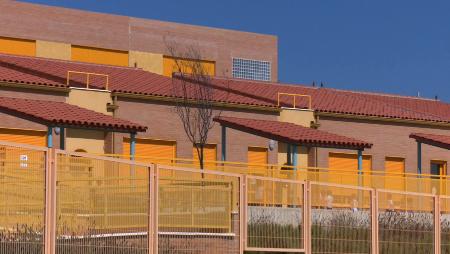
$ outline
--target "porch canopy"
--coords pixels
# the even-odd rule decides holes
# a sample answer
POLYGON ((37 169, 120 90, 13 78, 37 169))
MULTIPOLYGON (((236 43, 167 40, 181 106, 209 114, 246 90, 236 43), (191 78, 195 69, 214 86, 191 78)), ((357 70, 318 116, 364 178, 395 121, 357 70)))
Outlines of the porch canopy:
POLYGON ((226 160, 226 128, 230 128, 251 134, 282 142, 288 144, 288 148, 291 147, 288 151, 288 155, 293 157, 293 166, 297 166, 296 156, 292 156, 297 154, 297 146, 332 148, 358 150, 358 169, 362 170, 362 151, 366 148, 371 148, 373 144, 352 138, 302 126, 293 123, 265 120, 248 119, 232 117, 219 117, 214 119, 214 121, 220 123, 222 127, 222 160, 226 160))
POLYGON ((53 147, 53 128, 59 127, 60 131, 60 147, 64 150, 65 142, 64 128, 71 128, 109 131, 126 133, 130 133, 132 144, 130 147, 130 155, 134 156, 135 142, 135 136, 137 132, 145 132, 147 127, 121 119, 80 107, 62 102, 13 98, 5 97, 0 97, 0 112, 45 125, 48 127, 47 138, 47 147, 53 147))
POLYGON ((435 134, 415 133, 411 133, 409 137, 415 139, 417 143, 417 166, 418 174, 421 174, 422 170, 422 152, 421 143, 445 149, 450 150, 450 136, 441 135, 435 134))

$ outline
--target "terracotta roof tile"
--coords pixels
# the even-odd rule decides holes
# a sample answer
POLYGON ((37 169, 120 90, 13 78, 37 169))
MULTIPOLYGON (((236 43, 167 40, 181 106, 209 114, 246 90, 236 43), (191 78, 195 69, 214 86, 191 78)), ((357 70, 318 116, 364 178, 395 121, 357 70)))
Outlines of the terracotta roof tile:
POLYGON ((123 132, 138 132, 145 131, 147 127, 124 120, 83 108, 62 102, 47 101, 0 97, 0 111, 5 113, 12 114, 47 125, 49 125, 82 128, 105 129, 123 132))
MULTIPOLYGON (((277 108, 277 96, 279 92, 288 93, 310 95, 312 99, 312 109, 321 112, 401 119, 416 120, 446 123, 450 123, 450 104, 438 101, 418 98, 390 95, 338 90, 334 89, 310 87, 298 85, 288 85, 276 83, 217 78, 213 80, 214 89, 214 101, 221 102, 277 108)), ((83 63, 76 62, 0 54, 0 81, 56 87, 66 87, 67 71, 75 71, 105 74, 109 76, 109 90, 113 92, 168 97, 175 97, 172 79, 170 78, 133 68, 83 63)), ((86 75, 71 75, 70 86, 85 86, 86 75)), ((99 76, 91 78, 91 88, 105 89, 105 78, 99 76)), ((292 98, 281 96, 281 106, 292 107, 292 98)), ((298 107, 306 107, 308 102, 304 99, 300 99, 296 101, 298 107)))
POLYGON ((275 121, 250 119, 231 117, 220 117, 213 120, 224 126, 263 137, 287 143, 309 146, 322 147, 328 147, 354 149, 360 149, 369 148, 373 145, 370 143, 347 137, 319 130, 306 127, 291 123, 275 121))
POLYGON ((410 133, 410 138, 414 138, 415 139, 419 142, 434 146, 435 146, 450 150, 450 136, 441 135, 435 134, 415 133, 412 133, 411 135, 410 133))

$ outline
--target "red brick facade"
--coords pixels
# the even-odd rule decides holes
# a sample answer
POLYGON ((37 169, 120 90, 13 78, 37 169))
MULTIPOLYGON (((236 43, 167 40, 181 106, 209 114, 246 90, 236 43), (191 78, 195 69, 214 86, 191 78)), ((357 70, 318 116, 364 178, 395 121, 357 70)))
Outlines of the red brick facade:
POLYGON ((189 25, 167 22, 91 12, 11 1, 0 1, 0 10, 8 10, 0 12, 0 36, 36 40, 42 40, 67 43, 77 45, 129 51, 128 50, 165 54, 167 41, 179 43, 185 45, 199 46, 205 59, 216 62, 216 74, 220 76, 230 76, 232 70, 231 66, 233 57, 270 61, 272 69, 271 74, 272 81, 277 81, 278 63, 277 40, 275 36, 189 25), (21 22, 16 22, 19 16, 21 22))
MULTIPOLYGON (((119 108, 116 113, 116 117, 126 119, 149 127, 146 133, 139 133, 137 137, 153 138, 167 140, 177 140, 177 157, 184 158, 192 158, 192 144, 187 138, 179 118, 175 111, 174 105, 166 103, 136 99, 122 98, 120 96, 118 102, 119 108)), ((230 129, 227 129, 227 136, 228 145, 227 150, 227 160, 247 162, 247 150, 249 146, 257 146, 268 147, 268 139, 263 138, 230 129)), ((274 113, 258 111, 224 109, 222 116, 230 116, 271 120, 276 120, 278 115, 274 113)), ((217 144, 217 159, 220 159, 221 149, 221 129, 219 124, 215 124, 209 135, 209 143, 217 144)), ((120 153, 122 145, 123 135, 116 134, 116 142, 115 140, 116 153, 120 153)), ((277 147, 274 150, 269 152, 269 163, 277 163, 277 147)))
MULTIPOLYGON (((319 121, 321 125, 319 129, 367 141, 374 144, 372 148, 364 150, 364 154, 372 155, 372 170, 384 170, 384 164, 386 156, 400 157, 405 158, 405 164, 406 172, 416 173, 417 169, 417 145, 414 139, 409 138, 409 135, 414 132, 440 134, 450 136, 450 127, 435 127, 417 124, 412 124, 389 122, 337 118, 329 117, 321 117, 319 121)), ((430 160, 441 160, 450 162, 450 152, 447 150, 426 145, 422 145, 422 169, 423 173, 429 173, 430 169, 430 160)), ((356 151, 324 149, 319 149, 318 156, 318 167, 328 167, 328 155, 330 151, 356 153, 356 151)))

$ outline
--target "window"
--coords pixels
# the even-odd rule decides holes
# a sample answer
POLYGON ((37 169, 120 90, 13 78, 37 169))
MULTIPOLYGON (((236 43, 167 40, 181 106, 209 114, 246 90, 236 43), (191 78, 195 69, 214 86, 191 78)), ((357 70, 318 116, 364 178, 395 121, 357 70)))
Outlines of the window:
POLYGON ((199 61, 203 69, 206 73, 204 73, 210 76, 214 76, 215 74, 215 61, 199 60, 185 59, 177 58, 166 56, 164 56, 163 61, 163 75, 165 76, 172 77, 173 72, 181 72, 189 74, 193 73, 192 72, 192 66, 198 62, 195 61, 199 61), (179 69, 177 65, 177 60, 179 65, 181 65, 182 70, 179 69))
POLYGON ((447 189, 447 181, 441 181, 441 176, 443 176, 447 175, 447 163, 446 161, 438 160, 432 160, 430 163, 430 174, 435 176, 432 176, 432 179, 437 179, 431 182, 431 189, 433 194, 439 194, 437 195, 444 193, 447 189))
MULTIPOLYGON (((334 183, 352 185, 356 186, 359 185, 358 173, 358 158, 357 154, 349 153, 341 153, 329 152, 329 167, 330 171, 329 176, 329 181, 334 183)), ((363 174, 369 175, 372 168, 372 155, 363 155, 363 174)), ((363 181, 364 186, 370 186, 370 178, 363 178, 363 181)))
MULTIPOLYGON (((136 140, 135 155, 137 161, 149 162, 158 163, 172 163, 176 156, 176 142, 174 141, 154 139, 138 138, 136 140)), ((123 140, 123 154, 128 156, 130 151, 130 139, 126 137, 123 140)))
POLYGON ((386 175, 385 180, 385 188, 392 188, 398 190, 405 190, 405 182, 404 178, 405 168, 405 159, 401 157, 386 157, 385 160, 385 171, 386 175))
POLYGON ((14 38, 0 37, 0 53, 29 56, 36 56, 36 42, 33 40, 18 39, 14 38))
POLYGON ((271 81, 271 63, 267 61, 263 61, 248 59, 237 58, 233 58, 232 69, 232 74, 234 78, 248 79, 250 80, 271 81))
MULTIPOLYGON (((215 144, 205 144, 203 152, 204 160, 203 158, 204 166, 205 168, 210 169, 214 169, 216 164, 217 158, 217 145, 215 144)), ((195 164, 199 166, 199 158, 197 150, 195 146, 193 146, 193 159, 195 164)))
POLYGON ((430 164, 430 174, 433 175, 438 175, 436 176, 443 175, 447 175, 447 165, 446 161, 444 161, 432 160, 430 164))
POLYGON ((121 66, 129 66, 128 53, 127 51, 112 50, 108 49, 96 48, 80 46, 72 45, 71 50, 71 59, 74 61, 86 62, 88 63, 103 64, 121 66))

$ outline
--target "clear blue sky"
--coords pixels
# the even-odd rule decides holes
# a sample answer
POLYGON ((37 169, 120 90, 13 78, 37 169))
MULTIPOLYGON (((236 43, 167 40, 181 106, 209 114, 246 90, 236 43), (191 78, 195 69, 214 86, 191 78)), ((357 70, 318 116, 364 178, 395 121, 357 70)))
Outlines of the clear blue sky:
POLYGON ((277 35, 279 40, 279 78, 280 82, 311 84, 313 80, 328 87, 392 93, 416 96, 418 91, 424 97, 433 97, 437 94, 440 99, 450 102, 450 1, 378 0, 298 0, 294 1, 270 0, 230 0, 222 1, 200 0, 177 0, 163 1, 141 0, 132 1, 116 0, 101 1, 83 0, 29 0, 32 2, 116 14, 253 32, 277 35))

